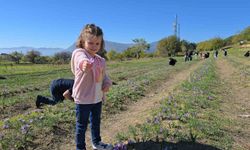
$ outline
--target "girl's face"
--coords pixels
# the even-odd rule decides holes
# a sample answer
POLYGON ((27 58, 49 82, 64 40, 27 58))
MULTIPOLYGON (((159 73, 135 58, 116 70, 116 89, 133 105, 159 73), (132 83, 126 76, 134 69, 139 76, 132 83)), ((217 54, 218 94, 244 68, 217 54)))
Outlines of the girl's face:
POLYGON ((90 37, 86 39, 84 43, 84 47, 87 51, 89 53, 93 56, 99 51, 101 47, 102 37, 100 36, 96 37, 90 37))

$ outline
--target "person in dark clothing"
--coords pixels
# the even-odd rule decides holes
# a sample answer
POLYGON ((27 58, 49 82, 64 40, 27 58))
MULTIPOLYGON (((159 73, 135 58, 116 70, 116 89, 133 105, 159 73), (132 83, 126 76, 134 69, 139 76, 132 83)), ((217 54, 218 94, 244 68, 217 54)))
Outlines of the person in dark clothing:
POLYGON ((224 52, 224 56, 227 56, 227 50, 225 48, 224 52))
POLYGON ((247 51, 244 55, 245 57, 249 57, 250 55, 250 51, 247 51))
POLYGON ((40 95, 37 96, 36 103, 36 107, 39 108, 40 108, 41 104, 55 105, 56 104, 59 102, 62 102, 65 98, 73 101, 73 98, 71 97, 73 85, 74 84, 74 80, 72 79, 65 79, 61 78, 59 79, 53 80, 50 85, 50 92, 52 96, 52 98, 45 97, 40 95))
POLYGON ((186 49, 185 56, 185 62, 189 60, 189 54, 187 50, 186 49))
POLYGON ((188 54, 188 60, 191 61, 192 61, 192 59, 193 51, 189 51, 188 54))
POLYGON ((218 56, 218 50, 215 50, 215 58, 219 57, 218 56))
POLYGON ((177 60, 173 58, 169 58, 169 65, 175 66, 174 65, 176 64, 177 60))
POLYGON ((208 51, 206 54, 205 52, 205 58, 209 58, 210 54, 208 51))

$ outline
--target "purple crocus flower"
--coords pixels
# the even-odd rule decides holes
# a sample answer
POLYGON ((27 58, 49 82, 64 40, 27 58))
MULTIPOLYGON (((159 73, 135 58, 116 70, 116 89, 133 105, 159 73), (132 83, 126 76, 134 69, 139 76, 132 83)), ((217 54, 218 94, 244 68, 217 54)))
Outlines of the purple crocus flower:
POLYGON ((207 99, 209 100, 213 100, 213 97, 212 96, 208 96, 207 99))
POLYGON ((8 129, 9 127, 9 125, 8 124, 4 124, 3 127, 3 129, 8 129))
POLYGON ((113 150, 127 150, 127 148, 126 144, 121 143, 117 143, 119 144, 116 144, 113 150))
POLYGON ((30 127, 28 124, 26 124, 22 126, 21 129, 22 134, 27 134, 28 131, 30 127))

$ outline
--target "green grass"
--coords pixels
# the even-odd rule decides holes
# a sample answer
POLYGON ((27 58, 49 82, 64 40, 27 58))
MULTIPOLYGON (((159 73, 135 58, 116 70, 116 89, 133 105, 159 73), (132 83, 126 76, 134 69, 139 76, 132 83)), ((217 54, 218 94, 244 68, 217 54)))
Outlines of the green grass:
MULTIPOLYGON (((42 139, 50 137, 56 141, 52 144, 55 144, 57 140, 59 143, 62 135, 57 129, 62 129, 64 136, 73 136, 75 123, 74 104, 68 101, 52 106, 45 106, 43 111, 33 112, 35 105, 35 99, 37 94, 49 96, 49 85, 52 80, 60 77, 69 78, 73 78, 69 65, 32 65, 30 66, 14 65, 12 69, 6 67, 4 75, 7 77, 7 80, 0 80, 1 91, 0 100, 1 115, 4 115, 8 117, 8 121, 0 120, 0 126, 2 127, 7 124, 10 127, 6 129, 0 128, 2 138, 1 145, 3 149, 28 149, 35 145, 43 145, 42 139), (33 107, 27 110, 14 111, 22 104, 27 104, 33 107), (22 134, 20 127, 24 126, 23 122, 29 125, 29 132, 22 134), (20 119, 26 120, 20 123, 20 119), (32 118, 33 122, 29 122, 32 118)), ((114 63, 114 62, 107 63, 107 71, 113 81, 115 81, 118 85, 113 86, 107 96, 107 101, 104 106, 103 113, 104 117, 110 114, 114 114, 123 110, 130 104, 146 94, 147 91, 158 86, 162 82, 181 70, 189 67, 198 61, 196 61, 185 63, 178 58, 179 61, 175 67, 169 66, 167 58, 156 58, 152 59, 148 59, 134 60, 114 63)), ((53 145, 52 146, 47 148, 53 148, 53 145)))
POLYGON ((152 117, 148 119, 145 123, 130 127, 129 132, 122 132, 117 134, 117 140, 133 140, 137 142, 143 142, 152 140, 155 141, 170 141, 174 142, 185 141, 207 144, 222 149, 231 149, 233 141, 231 137, 226 132, 225 127, 230 122, 224 118, 219 111, 220 102, 219 98, 220 98, 218 91, 220 87, 219 79, 216 73, 216 69, 212 60, 207 60, 207 62, 193 73, 188 81, 186 81, 178 88, 178 92, 172 94, 161 103, 161 108, 154 110, 152 117))

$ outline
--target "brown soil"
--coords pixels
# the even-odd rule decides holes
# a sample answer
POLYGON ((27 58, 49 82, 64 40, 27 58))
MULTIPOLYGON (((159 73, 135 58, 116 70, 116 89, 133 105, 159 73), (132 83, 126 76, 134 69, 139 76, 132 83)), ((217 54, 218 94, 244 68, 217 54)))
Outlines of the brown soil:
POLYGON ((35 104, 31 103, 17 103, 12 106, 7 107, 9 108, 4 108, 0 110, 0 119, 3 120, 6 118, 7 118, 21 114, 25 113, 26 112, 32 111, 35 108, 33 108, 34 106, 33 105, 35 104))
POLYGON ((233 149, 244 149, 249 150, 250 148, 250 141, 249 143, 250 135, 250 83, 249 76, 242 77, 240 74, 239 68, 236 68, 231 65, 227 60, 223 59, 218 59, 216 63, 217 65, 220 77, 222 80, 225 88, 226 88, 222 97, 222 100, 223 104, 221 109, 224 116, 232 121, 232 124, 228 127, 229 133, 233 136, 234 142, 233 149))

